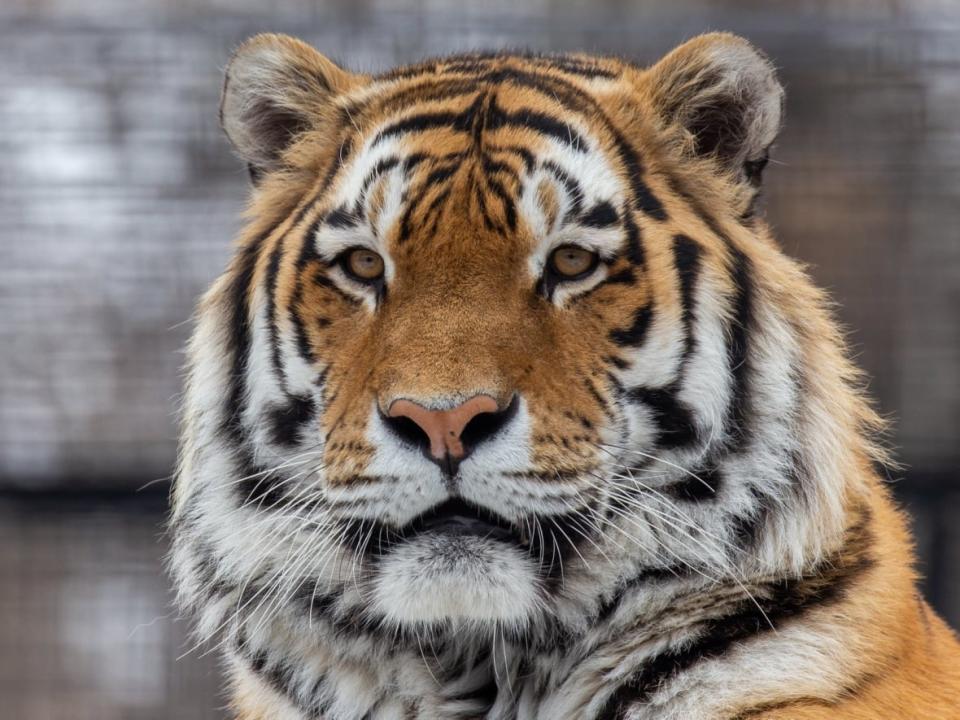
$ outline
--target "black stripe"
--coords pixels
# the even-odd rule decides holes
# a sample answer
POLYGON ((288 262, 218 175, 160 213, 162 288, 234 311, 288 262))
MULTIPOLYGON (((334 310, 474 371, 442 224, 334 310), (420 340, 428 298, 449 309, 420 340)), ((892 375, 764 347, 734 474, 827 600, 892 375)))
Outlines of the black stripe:
POLYGON ((232 349, 232 365, 229 386, 224 404, 224 419, 221 426, 223 433, 236 448, 244 444, 246 436, 242 423, 246 393, 249 356, 251 341, 249 315, 250 310, 249 295, 255 272, 257 257, 262 244, 272 231, 271 229, 252 241, 242 249, 235 261, 232 280, 227 294, 230 300, 231 317, 229 324, 229 336, 232 349))
POLYGON ((689 567, 682 565, 660 568, 649 568, 645 569, 622 584, 607 601, 601 603, 596 612, 594 626, 600 625, 608 621, 620 606, 624 598, 631 592, 640 587, 646 587, 653 583, 687 576, 692 572, 689 567))
POLYGON ((289 504, 290 498, 287 494, 283 479, 255 462, 251 453, 245 448, 240 451, 237 463, 237 473, 242 480, 235 485, 236 496, 241 506, 251 507, 258 510, 264 509, 268 510, 285 507, 289 504))
POLYGON ((617 131, 613 131, 622 160, 627 166, 627 173, 630 180, 637 209, 653 219, 662 222, 669 218, 663 205, 643 179, 643 169, 637 153, 617 131))
POLYGON ((557 68, 566 73, 577 75, 590 79, 601 77, 607 79, 612 79, 618 77, 620 73, 603 68, 596 64, 565 56, 548 56, 538 59, 542 60, 544 65, 551 68, 557 68))
POLYGON ((252 672, 262 678, 273 690, 286 699, 306 718, 318 720, 329 710, 329 702, 321 700, 326 682, 326 676, 322 675, 313 683, 308 697, 303 699, 297 691, 294 682, 297 668, 288 664, 281 659, 271 658, 265 650, 251 651, 244 637, 240 636, 236 642, 236 649, 252 672))
POLYGON ((700 245, 688 237, 682 234, 674 237, 673 249, 674 263, 679 276, 682 313, 682 320, 688 336, 688 347, 691 343, 694 299, 700 267, 700 245))
POLYGON ((731 441, 731 450, 736 452, 744 450, 749 442, 750 432, 750 400, 749 389, 751 372, 749 350, 749 341, 753 311, 753 285, 750 261, 744 253, 730 243, 733 264, 732 279, 737 291, 733 303, 733 316, 730 329, 727 353, 729 370, 733 378, 732 396, 727 423, 727 431, 731 441))
POLYGON ((570 197, 572 204, 568 211, 568 216, 579 216, 582 210, 582 206, 584 194, 580 184, 577 180, 569 175, 566 171, 551 160, 547 160, 542 163, 542 167, 549 171, 564 187, 568 196, 570 197))
POLYGON ((490 178, 486 178, 485 183, 492 193, 500 199, 508 228, 511 232, 515 231, 517 218, 516 210, 513 198, 507 192, 500 182, 490 178))
POLYGON ((279 329, 276 319, 276 295, 280 263, 283 256, 285 235, 278 240, 269 260, 266 277, 266 283, 267 305, 265 311, 265 316, 268 328, 271 354, 271 364, 281 390, 285 391, 286 385, 286 377, 281 358, 281 346, 279 336, 279 329))
POLYGON ((320 586, 320 581, 315 578, 300 581, 291 597, 291 601, 307 613, 311 620, 320 620, 329 616, 335 607, 336 603, 342 596, 342 591, 321 591, 320 586))
POLYGON ((626 370, 630 367, 630 363, 616 355, 609 355, 604 357, 604 361, 612 365, 618 369, 622 370, 626 370))
POLYGON ((520 146, 512 145, 503 146, 494 144, 488 144, 484 147, 488 153, 495 154, 510 154, 520 157, 528 174, 532 172, 535 166, 535 157, 528 149, 520 146))
POLYGON ((517 179, 517 174, 513 167, 506 163, 500 161, 492 160, 489 156, 485 154, 482 160, 482 166, 484 171, 489 174, 502 173, 508 174, 512 178, 517 179))
POLYGON ((631 285, 636 283, 636 275, 633 269, 629 267, 620 270, 610 275, 597 285, 614 284, 622 284, 631 285))
POLYGON ((533 63, 541 68, 558 70, 567 74, 576 75, 590 79, 601 77, 607 79, 618 77, 619 73, 607 69, 587 60, 564 55, 541 54, 528 52, 471 55, 455 57, 439 61, 444 72, 477 74, 489 69, 497 62, 517 60, 533 63))
POLYGON ((640 231, 633 217, 632 213, 628 211, 624 213, 624 225, 626 232, 627 258, 633 265, 642 266, 645 262, 645 255, 643 246, 641 240, 640 231))
POLYGON ((565 122, 549 115, 530 108, 524 108, 514 111, 507 111, 500 108, 495 102, 490 105, 486 122, 487 129, 493 131, 506 127, 520 127, 530 129, 553 138, 582 152, 586 152, 587 144, 578 132, 572 126, 565 122))
MULTIPOLYGON (((371 99, 370 106, 375 102, 376 115, 384 117, 396 112, 431 103, 444 102, 475 95, 478 90, 478 84, 475 79, 450 77, 448 78, 428 77, 416 78, 409 84, 387 90, 371 99)), ((355 119, 360 111, 355 107, 350 107, 351 114, 355 119)))
POLYGON ((604 414, 609 418, 613 418, 613 414, 610 409, 608 400, 600 393, 592 379, 586 378, 584 384, 588 391, 594 399, 600 406, 604 414))
POLYGON ((309 364, 313 365, 316 361, 309 339, 304 322, 299 313, 299 309, 302 301, 305 284, 303 280, 303 273, 308 263, 314 261, 323 263, 315 248, 314 239, 320 225, 323 221, 322 217, 314 221, 308 228, 303 238, 296 266, 296 282, 293 294, 288 309, 288 317, 294 329, 296 343, 298 352, 303 360, 309 364))
POLYGON ((393 155, 382 159, 375 165, 364 179, 361 185, 361 189, 359 195, 359 199, 365 198, 370 186, 378 177, 392 169, 399 164, 399 159, 393 155))
POLYGON ((431 159, 436 159, 435 156, 421 152, 417 152, 406 156, 403 162, 403 170, 406 176, 408 174, 422 163, 431 159))
POLYGON ((289 395, 285 404, 271 406, 267 412, 267 422, 270 429, 271 438, 274 443, 288 447, 297 444, 301 439, 301 432, 304 426, 314 418, 315 409, 315 401, 309 396, 289 395))
MULTIPOLYGON (((311 197, 302 205, 290 227, 293 228, 298 227, 303 220, 314 208, 316 204, 324 195, 340 169, 345 166, 353 151, 353 141, 350 137, 341 143, 335 158, 330 164, 320 185, 311 197)), ((338 129, 342 131, 343 127, 349 120, 348 116, 342 115, 340 119, 341 124, 338 129)), ((298 267, 302 266, 298 262, 298 267)))
POLYGON ((424 214, 424 221, 431 221, 426 232, 428 237, 432 237, 436 234, 438 226, 442 216, 442 212, 444 204, 450 195, 451 189, 448 187, 436 195, 427 208, 424 214))
POLYGON ((419 114, 399 120, 382 129, 374 139, 370 146, 372 148, 387 138, 398 135, 421 132, 430 129, 443 127, 458 132, 472 132, 479 112, 483 108, 484 94, 479 94, 475 100, 463 110, 459 112, 445 111, 419 114))
POLYGON ((502 228, 495 224, 492 217, 489 212, 485 198, 482 185, 476 184, 474 190, 474 195, 478 204, 478 208, 486 229, 496 232, 502 232, 502 228))
POLYGON ((337 228, 350 228, 355 227, 359 224, 360 218, 351 212, 346 207, 342 206, 333 210, 327 214, 324 220, 327 225, 337 228))
MULTIPOLYGON (((315 362, 303 324, 296 310, 303 293, 303 284, 302 273, 308 263, 314 261, 323 262, 316 251, 314 240, 320 225, 323 221, 322 217, 312 222, 304 236, 296 262, 296 283, 288 312, 289 317, 295 329, 298 351, 309 364, 315 362)), ((318 189, 302 206, 291 225, 291 229, 298 227, 329 187, 339 170, 353 151, 352 140, 348 139, 341 143, 337 157, 330 165, 318 189)), ((342 112, 340 120, 342 126, 351 121, 349 116, 342 112)))
POLYGON ((413 231, 412 222, 412 217, 417 207, 416 203, 411 202, 407 204, 401 217, 397 235, 397 244, 401 245, 408 241, 413 231))
POLYGON ((648 305, 636 310, 631 324, 628 328, 611 330, 609 334, 610 339, 619 346, 626 347, 638 347, 642 345, 644 341, 652 319, 652 308, 648 305))
POLYGON ((600 201, 580 217, 579 223, 587 227, 600 228, 608 227, 617 223, 619 219, 618 213, 608 201, 600 201))
POLYGON ((725 615, 703 623, 695 640, 679 648, 667 651, 649 660, 626 682, 616 689, 597 716, 597 720, 622 720, 633 705, 647 703, 663 684, 702 661, 722 656, 739 643, 764 634, 775 628, 816 608, 843 600, 849 588, 875 563, 870 551, 873 542, 869 513, 864 510, 861 520, 848 530, 845 547, 834 556, 828 557, 801 577, 784 578, 753 589, 753 598, 744 598, 725 615))
POLYGON ((631 400, 645 404, 653 413, 653 418, 658 428, 657 444, 664 448, 678 448, 692 443, 698 439, 698 432, 690 409, 677 398, 674 392, 669 389, 654 389, 634 386, 627 391, 627 395, 631 400))
POLYGON ((756 547, 762 530, 772 509, 771 501, 767 500, 756 486, 752 485, 748 487, 752 501, 748 509, 741 514, 733 518, 731 522, 731 529, 736 541, 737 547, 744 550, 756 547))
POLYGON ((426 189, 435 184, 440 183, 450 178, 459 168, 459 164, 451 164, 449 165, 440 167, 432 170, 423 183, 421 189, 426 189))
POLYGON ((663 489, 664 493, 678 500, 690 502, 701 502, 715 499, 719 496, 723 480, 723 474, 718 468, 710 467, 697 470, 663 489))
POLYGON ((446 698, 446 702, 471 702, 488 709, 492 707, 496 700, 499 692, 496 679, 491 675, 488 681, 478 688, 467 690, 453 695, 446 698))
POLYGON ((463 122, 463 113, 444 112, 425 113, 402 119, 391 124, 381 130, 371 144, 371 149, 386 138, 412 132, 419 132, 433 128, 446 127, 452 128, 463 122))
POLYGON ((326 275, 326 270, 321 268, 314 274, 313 279, 314 284, 325 288, 333 292, 346 302, 354 306, 360 305, 361 301, 355 297, 349 294, 338 286, 333 280, 326 275))

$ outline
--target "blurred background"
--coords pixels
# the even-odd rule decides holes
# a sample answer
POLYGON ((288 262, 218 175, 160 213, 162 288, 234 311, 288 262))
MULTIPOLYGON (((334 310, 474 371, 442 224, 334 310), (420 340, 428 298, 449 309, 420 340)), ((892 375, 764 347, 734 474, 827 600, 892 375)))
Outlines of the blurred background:
POLYGON ((274 31, 296 34, 353 69, 372 71, 446 52, 505 47, 613 52, 647 63, 699 31, 722 29, 741 33, 772 55, 788 91, 787 123, 767 176, 766 213, 786 251, 811 263, 814 277, 831 291, 881 410, 896 422, 892 439, 906 468, 894 477, 894 490, 913 516, 926 594, 954 626, 960 626, 960 117, 960 4, 951 0, 645 1, 422 1, 4 0, 0 11, 0 462, 0 715, 21 720, 87 720, 208 719, 225 717, 216 659, 191 649, 187 623, 176 619, 163 566, 166 497, 175 449, 175 412, 183 347, 193 302, 225 264, 247 192, 246 172, 230 152, 215 120, 222 70, 232 48, 253 32, 274 31))

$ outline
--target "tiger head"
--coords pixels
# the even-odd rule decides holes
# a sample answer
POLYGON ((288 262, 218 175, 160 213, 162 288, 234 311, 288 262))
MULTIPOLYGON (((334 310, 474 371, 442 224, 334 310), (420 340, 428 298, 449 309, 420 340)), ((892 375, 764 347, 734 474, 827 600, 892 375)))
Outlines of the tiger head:
POLYGON ((850 488, 835 480, 868 456, 853 439, 872 418, 848 387, 853 376, 816 292, 799 269, 775 247, 753 210, 764 166, 781 123, 782 91, 770 62, 741 38, 716 33, 691 40, 648 69, 614 58, 501 54, 456 56, 372 76, 349 73, 296 39, 261 35, 241 46, 227 69, 221 111, 223 128, 254 179, 249 223, 229 268, 202 300, 189 353, 189 379, 174 511, 175 567, 186 603, 203 609, 206 631, 226 626, 246 643, 281 627, 345 634, 504 630, 520 635, 581 626, 601 614, 625 584, 669 576, 707 577, 801 566, 838 538, 850 488))

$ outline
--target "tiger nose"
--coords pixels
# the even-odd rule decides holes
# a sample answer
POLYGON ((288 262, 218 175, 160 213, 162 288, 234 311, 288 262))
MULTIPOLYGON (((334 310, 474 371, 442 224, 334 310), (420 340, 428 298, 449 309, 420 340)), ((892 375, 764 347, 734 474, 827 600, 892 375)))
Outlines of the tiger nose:
POLYGON ((506 409, 501 410, 493 397, 481 393, 450 409, 432 410, 407 399, 397 399, 389 407, 385 419, 388 427, 404 439, 419 445, 430 459, 439 464, 447 475, 454 475, 461 461, 478 445, 496 434, 511 418, 516 408, 516 398, 512 400, 506 409))

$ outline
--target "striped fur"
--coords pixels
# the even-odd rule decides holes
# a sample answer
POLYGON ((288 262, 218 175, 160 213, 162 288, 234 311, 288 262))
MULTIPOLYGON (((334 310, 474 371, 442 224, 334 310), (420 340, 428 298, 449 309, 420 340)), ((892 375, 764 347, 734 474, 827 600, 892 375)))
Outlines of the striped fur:
POLYGON ((202 299, 191 344, 180 461, 174 498, 172 567, 181 603, 197 615, 200 640, 218 642, 227 658, 238 719, 552 719, 953 717, 960 698, 960 648, 916 592, 909 537, 875 469, 886 458, 873 439, 881 424, 863 397, 824 298, 794 261, 782 255, 753 209, 767 155, 779 127, 783 93, 768 61, 739 37, 717 34, 695 38, 647 70, 610 57, 498 54, 451 57, 372 77, 348 73, 291 37, 259 36, 241 47, 227 69, 222 124, 256 181, 246 228, 229 268, 202 299), (445 409, 480 392, 516 409, 502 429, 465 459, 453 479, 387 428, 383 413, 398 397, 445 409), (411 522, 453 497, 497 518, 511 539, 412 532, 411 522), (589 275, 567 283, 548 270, 551 251, 569 243, 594 251, 600 260, 589 275), (383 280, 362 285, 345 272, 341 254, 360 246, 384 257, 383 280))

